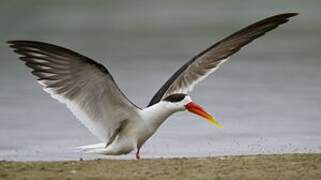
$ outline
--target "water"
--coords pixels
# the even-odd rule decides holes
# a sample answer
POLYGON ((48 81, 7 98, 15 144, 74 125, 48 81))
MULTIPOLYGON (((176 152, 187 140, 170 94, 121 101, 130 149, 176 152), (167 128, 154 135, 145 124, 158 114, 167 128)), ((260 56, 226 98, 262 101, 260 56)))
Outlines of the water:
MULTIPOLYGON (((0 1, 0 20, 1 24, 0 41, 15 39, 41 40, 69 47, 108 66, 118 84, 137 105, 144 107, 162 84, 184 63, 200 51, 229 34, 259 19, 282 12, 298 12, 302 13, 291 22, 261 38, 245 48, 222 66, 220 70, 198 85, 191 95, 194 101, 200 103, 224 125, 223 131, 218 129, 190 113, 178 113, 168 119, 154 136, 142 147, 142 157, 162 157, 207 156, 274 153, 321 153, 321 63, 320 38, 321 26, 319 22, 321 15, 320 2, 316 0, 298 1, 289 0, 283 1, 262 1, 246 0, 241 2, 229 1, 165 1, 159 2, 141 1, 137 2, 129 1, 114 2, 104 1, 89 2, 85 1, 70 2, 32 0, 27 2, 17 1, 0 1)), ((101 156, 83 154, 74 151, 74 147, 98 142, 63 105, 50 98, 39 86, 29 72, 5 44, 1 42, 0 49, 1 59, 0 66, 0 159, 11 160, 56 160, 101 158, 101 156)), ((120 158, 134 158, 132 154, 120 158)))

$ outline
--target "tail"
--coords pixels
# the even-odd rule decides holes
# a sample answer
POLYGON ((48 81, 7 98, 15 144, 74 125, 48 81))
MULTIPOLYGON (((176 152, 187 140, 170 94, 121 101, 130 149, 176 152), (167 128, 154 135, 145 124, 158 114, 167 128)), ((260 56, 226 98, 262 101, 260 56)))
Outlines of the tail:
POLYGON ((89 145, 81 146, 74 148, 77 150, 79 150, 86 153, 104 154, 108 153, 107 152, 105 145, 106 147, 106 143, 99 143, 97 144, 93 144, 89 145))

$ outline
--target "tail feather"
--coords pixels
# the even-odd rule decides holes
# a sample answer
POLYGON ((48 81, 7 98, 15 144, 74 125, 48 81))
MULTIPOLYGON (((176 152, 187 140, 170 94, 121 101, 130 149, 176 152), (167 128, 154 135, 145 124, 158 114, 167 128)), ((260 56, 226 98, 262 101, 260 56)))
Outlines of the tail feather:
POLYGON ((110 146, 106 147, 106 143, 97 143, 99 144, 94 144, 81 146, 74 148, 79 151, 79 150, 85 153, 101 154, 106 155, 118 155, 131 153, 130 152, 134 149, 130 148, 120 149, 116 148, 116 149, 110 146))
POLYGON ((84 151, 88 152, 86 151, 91 151, 95 149, 105 149, 106 143, 100 143, 96 144, 87 145, 76 147, 76 149, 84 151))
POLYGON ((110 155, 109 151, 105 148, 92 148, 94 149, 89 149, 83 152, 87 153, 94 154, 95 154, 110 155))

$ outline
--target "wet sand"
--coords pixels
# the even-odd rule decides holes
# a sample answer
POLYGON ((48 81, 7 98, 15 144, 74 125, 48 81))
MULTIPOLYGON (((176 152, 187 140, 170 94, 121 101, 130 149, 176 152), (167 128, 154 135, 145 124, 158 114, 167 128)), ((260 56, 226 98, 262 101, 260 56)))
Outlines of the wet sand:
POLYGON ((13 179, 30 179, 34 180, 41 179, 66 179, 70 180, 75 179, 79 180, 86 179, 116 179, 120 180, 141 179, 146 179, 163 180, 168 179, 177 180, 181 179, 188 180, 207 180, 240 179, 244 180, 249 179, 274 179, 286 180, 307 179, 312 180, 321 178, 321 154, 289 154, 285 155, 267 155, 245 156, 226 156, 211 158, 185 158, 163 159, 124 160, 103 160, 48 162, 6 162, 4 161, 0 162, 0 179, 4 179, 8 180, 13 179))

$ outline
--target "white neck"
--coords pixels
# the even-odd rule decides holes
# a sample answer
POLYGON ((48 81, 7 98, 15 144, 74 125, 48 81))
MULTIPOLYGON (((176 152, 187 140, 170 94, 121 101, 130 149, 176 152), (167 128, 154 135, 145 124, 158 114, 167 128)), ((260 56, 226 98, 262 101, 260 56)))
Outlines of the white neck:
POLYGON ((166 102, 161 101, 158 103, 153 105, 142 110, 142 117, 147 123, 151 123, 151 126, 158 128, 169 116, 178 111, 178 110, 173 109, 168 107, 166 103, 168 102, 166 102))

